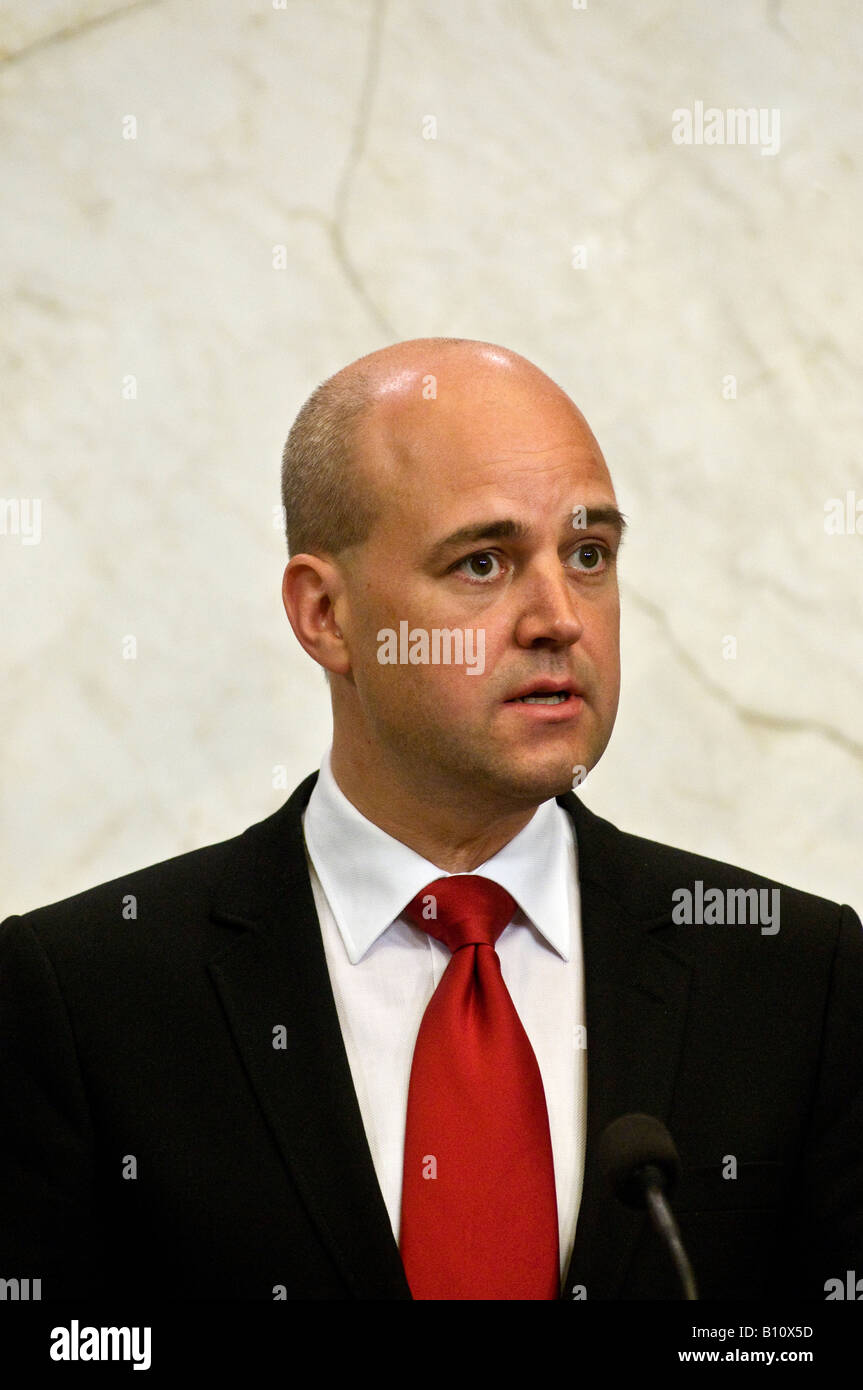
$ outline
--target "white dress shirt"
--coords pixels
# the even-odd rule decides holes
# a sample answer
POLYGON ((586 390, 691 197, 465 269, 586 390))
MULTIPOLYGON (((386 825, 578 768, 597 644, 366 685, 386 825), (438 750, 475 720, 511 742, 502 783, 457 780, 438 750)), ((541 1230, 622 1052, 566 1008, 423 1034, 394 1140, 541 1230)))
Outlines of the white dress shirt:
MULTIPOLYGON (((397 1242, 399 1235, 404 1140, 409 1080, 415 1041, 424 1011, 451 957, 449 949, 401 916, 404 907, 424 886, 447 874, 367 819, 345 797, 333 777, 328 752, 303 817, 310 876, 339 1020, 374 1166, 397 1242)), ((552 799, 539 806, 529 823, 506 846, 474 871, 502 885, 517 902, 515 915, 496 942, 503 977, 536 1056, 546 1094, 554 1162, 560 1234, 561 1273, 564 1278, 574 1241, 583 1177, 586 1105, 586 1052, 577 850, 571 819, 552 799)))

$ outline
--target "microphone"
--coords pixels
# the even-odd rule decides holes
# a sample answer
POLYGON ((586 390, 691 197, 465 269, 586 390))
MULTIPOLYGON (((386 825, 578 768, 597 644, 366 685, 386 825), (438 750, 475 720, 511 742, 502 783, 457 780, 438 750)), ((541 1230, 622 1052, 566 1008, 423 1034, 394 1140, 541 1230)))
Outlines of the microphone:
POLYGON ((679 1229, 666 1197, 672 1193, 679 1177, 680 1161, 671 1136, 659 1119, 643 1114, 630 1114, 619 1117, 605 1128, 599 1141, 599 1164, 604 1179, 621 1202, 636 1210, 647 1209, 653 1224, 669 1251, 682 1286, 684 1300, 698 1300, 697 1288, 691 1265, 681 1240, 679 1229))

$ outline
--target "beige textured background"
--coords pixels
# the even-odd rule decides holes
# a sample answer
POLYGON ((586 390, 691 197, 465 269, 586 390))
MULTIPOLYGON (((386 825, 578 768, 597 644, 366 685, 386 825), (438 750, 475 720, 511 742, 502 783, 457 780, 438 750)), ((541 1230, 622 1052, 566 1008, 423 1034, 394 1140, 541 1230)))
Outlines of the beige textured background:
POLYGON ((362 0, 145 0, 125 5, 12 1, 0 20, 3 220, 0 496, 41 500, 41 540, 28 545, 7 511, 0 546, 3 592, 2 914, 34 907, 130 869, 237 832, 285 799, 272 770, 283 766, 288 789, 317 764, 331 730, 325 681, 295 643, 278 598, 284 551, 276 515, 280 449, 296 409, 316 382, 356 356, 399 338, 440 333, 491 339, 523 352, 561 382, 585 412, 604 448, 631 531, 622 555, 624 693, 612 745, 582 790, 587 803, 625 828, 723 858, 863 908, 863 728, 861 724, 863 534, 827 535, 824 504, 851 491, 863 505, 860 428, 863 13, 852 0, 638 2, 362 0), (751 146, 676 146, 671 111, 695 104, 780 110, 782 147, 772 157, 751 146), (137 660, 122 659, 126 635, 137 638, 137 660), (737 660, 723 659, 725 636, 737 637, 737 660), (123 139, 125 117, 136 118, 137 139, 123 139), (722 394, 726 376, 737 377, 736 400, 722 394))

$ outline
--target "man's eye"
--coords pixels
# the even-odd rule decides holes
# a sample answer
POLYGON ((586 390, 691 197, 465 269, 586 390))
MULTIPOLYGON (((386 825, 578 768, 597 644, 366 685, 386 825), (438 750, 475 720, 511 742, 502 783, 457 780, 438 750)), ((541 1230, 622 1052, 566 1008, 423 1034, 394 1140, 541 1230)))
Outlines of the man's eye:
POLYGON ((465 558, 455 566, 455 571, 461 571, 469 581, 474 582, 488 581, 497 578, 500 571, 500 563, 497 556, 490 552, 477 552, 465 558))
POLYGON ((582 543, 571 553, 569 560, 573 555, 581 557, 581 564, 573 567, 585 573, 601 572, 605 566, 609 554, 608 547, 596 543, 582 543))

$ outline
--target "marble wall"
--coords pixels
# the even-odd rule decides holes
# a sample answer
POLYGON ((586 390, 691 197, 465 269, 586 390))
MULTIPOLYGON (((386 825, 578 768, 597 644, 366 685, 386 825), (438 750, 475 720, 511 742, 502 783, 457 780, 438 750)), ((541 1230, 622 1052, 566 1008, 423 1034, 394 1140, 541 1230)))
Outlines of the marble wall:
POLYGON ((624 828, 714 855, 863 908, 861 675, 863 472, 860 466, 862 14, 852 0, 666 0, 662 3, 549 0, 131 0, 10 0, 0 21, 3 216, 2 347, 3 794, 1 916, 67 895, 125 870, 233 834, 275 808, 298 779, 315 767, 331 733, 326 683, 293 639, 278 596, 285 553, 278 518, 279 453, 294 413, 315 383, 351 359, 395 339, 442 333, 497 341, 535 360, 578 401, 602 444, 631 530, 621 557, 624 693, 611 747, 582 790, 586 802, 624 828))

